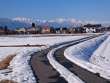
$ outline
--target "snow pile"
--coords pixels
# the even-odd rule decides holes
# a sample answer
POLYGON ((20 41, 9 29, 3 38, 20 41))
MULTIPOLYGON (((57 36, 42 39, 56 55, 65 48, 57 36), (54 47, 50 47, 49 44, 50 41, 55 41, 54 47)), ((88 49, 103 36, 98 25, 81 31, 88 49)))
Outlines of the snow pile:
POLYGON ((95 51, 90 59, 90 62, 99 66, 105 70, 110 70, 110 65, 109 67, 110 63, 110 35, 105 42, 104 40, 104 44, 103 42, 102 45, 95 51))
POLYGON ((47 56, 48 59, 51 65, 60 73, 61 77, 62 77, 67 81, 69 82, 67 83, 84 83, 81 79, 71 72, 66 68, 59 63, 55 60, 54 56, 53 56, 55 51, 63 47, 64 46, 69 45, 67 44, 65 45, 63 45, 50 51, 47 56))
MULTIPOLYGON (((98 48, 101 43, 108 37, 104 35, 105 36, 100 36, 100 37, 89 40, 73 46, 72 45, 71 49, 67 50, 70 51, 67 53, 71 52, 69 53, 76 56, 74 57, 78 57, 76 58, 84 60, 86 61, 89 61, 89 59, 94 51, 98 48)), ((66 51, 65 50, 65 52, 66 52, 66 51)))
POLYGON ((29 55, 33 54, 33 53, 38 51, 42 49, 40 48, 23 48, 19 50, 16 54, 17 54, 10 63, 9 67, 7 68, 9 69, 3 70, 1 71, 0 69, 0 80, 5 79, 13 80, 18 82, 19 83, 36 83, 36 81, 30 66, 29 63, 31 56, 29 55))
POLYGON ((110 79, 110 71, 103 70, 102 68, 89 62, 89 59, 93 53, 103 42, 108 36, 106 35, 104 35, 99 37, 83 42, 78 44, 70 47, 65 50, 64 54, 67 59, 76 64, 94 73, 100 73, 100 77, 101 76, 105 78, 110 79))
POLYGON ((37 49, 38 50, 34 49, 30 49, 32 50, 25 48, 27 49, 21 49, 24 50, 19 52, 21 53, 18 53, 16 57, 11 61, 10 66, 12 69, 13 67, 12 77, 13 79, 20 83, 36 83, 34 76, 31 69, 29 65, 29 61, 31 57, 30 55, 35 52, 39 50, 37 49))

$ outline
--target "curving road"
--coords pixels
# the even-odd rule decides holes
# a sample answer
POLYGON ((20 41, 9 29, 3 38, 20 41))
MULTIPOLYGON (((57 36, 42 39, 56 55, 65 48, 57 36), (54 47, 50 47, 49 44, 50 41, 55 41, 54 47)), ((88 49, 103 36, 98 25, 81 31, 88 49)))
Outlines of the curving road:
MULTIPOLYGON (((68 44, 72 42, 75 44, 71 44, 74 45, 87 40, 92 38, 94 37, 86 37, 88 38, 83 38, 78 40, 67 42, 57 45, 51 47, 47 49, 34 53, 32 57, 31 58, 30 64, 32 68, 33 72, 36 77, 37 82, 40 83, 67 83, 67 81, 61 77, 60 76, 60 75, 50 64, 47 58, 47 55, 49 51, 55 48, 65 44, 68 44)), ((83 80, 87 83, 110 83, 107 80, 102 78, 97 75, 90 73, 92 72, 87 71, 76 65, 72 63, 65 58, 63 54, 64 51, 67 47, 72 46, 70 45, 67 46, 57 50, 54 55, 54 56, 59 63, 63 65, 67 68, 72 72, 74 73, 83 80)))
MULTIPOLYGON (((62 65, 72 72, 73 73, 75 74, 86 83, 110 83, 110 81, 105 79, 99 76, 101 75, 97 74, 93 74, 92 72, 88 71, 77 65, 73 63, 64 57, 64 50, 70 46, 71 46, 71 43, 70 45, 63 47, 57 50, 56 51, 54 54, 54 56, 56 60, 57 61, 62 65)), ((75 43, 73 44, 72 45, 73 45, 77 44, 75 43)))

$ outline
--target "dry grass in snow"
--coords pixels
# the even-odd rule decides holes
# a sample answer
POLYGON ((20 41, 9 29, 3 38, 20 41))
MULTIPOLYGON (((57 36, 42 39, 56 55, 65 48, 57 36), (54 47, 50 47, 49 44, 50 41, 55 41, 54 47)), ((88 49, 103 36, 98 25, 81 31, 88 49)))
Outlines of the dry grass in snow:
POLYGON ((0 62, 0 70, 4 69, 8 69, 6 68, 8 67, 10 63, 14 56, 15 57, 17 55, 13 54, 11 55, 10 55, 5 58, 1 61, 0 62))
POLYGON ((0 83, 17 83, 17 82, 10 80, 1 80, 0 83))

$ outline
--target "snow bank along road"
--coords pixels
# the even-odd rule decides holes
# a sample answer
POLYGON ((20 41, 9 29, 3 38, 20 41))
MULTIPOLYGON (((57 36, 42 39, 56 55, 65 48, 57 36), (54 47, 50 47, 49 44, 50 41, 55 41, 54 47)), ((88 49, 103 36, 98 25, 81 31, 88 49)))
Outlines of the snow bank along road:
MULTIPOLYGON (((87 58, 87 57, 82 57, 82 56, 84 56, 85 54, 84 55, 82 51, 85 50, 84 48, 82 49, 81 48, 78 50, 78 45, 75 45, 75 46, 77 46, 77 48, 76 48, 76 52, 75 49, 72 51, 74 53, 70 57, 71 51, 69 51, 70 49, 69 50, 68 49, 66 50, 66 58, 67 58, 66 61, 67 61, 67 63, 70 63, 70 65, 69 66, 70 68, 67 67, 67 66, 64 65, 65 67, 68 68, 71 72, 75 73, 77 76, 80 77, 82 80, 85 81, 86 83, 110 83, 110 81, 109 81, 99 76, 97 73, 95 74, 85 69, 84 69, 86 67, 87 64, 84 64, 84 62, 81 61, 83 59, 87 58), (78 60, 77 61, 75 57, 77 57, 79 59, 79 63, 78 60), (67 59, 69 59, 70 61, 67 60, 67 59), (76 56, 76 53, 77 53, 77 56, 76 56), (83 67, 81 66, 83 64, 83 67), (69 52, 67 53, 67 51, 69 52), (77 66, 77 65, 79 65, 77 66), (78 51, 77 51, 78 50, 78 51), (80 50, 80 51, 79 51, 80 50), (82 53, 81 53, 82 52, 82 53), (80 56, 80 57, 79 57, 80 56), (69 57, 69 58, 68 58, 69 57), (82 57, 82 58, 81 58, 82 57), (71 58, 71 59, 70 58, 71 58), (70 62, 71 61, 71 62, 70 62), (74 61, 74 62, 73 61, 74 61), (73 63, 72 62, 73 62, 73 63), (80 64, 81 64, 81 65, 80 64)), ((54 56, 57 56, 58 55, 59 56, 60 55, 60 56, 64 54, 60 53, 63 50, 64 51, 66 48, 70 46, 64 47, 63 49, 60 50, 59 48, 58 50, 56 51, 56 54, 54 56), (59 53, 58 53, 59 52, 59 53)), ((87 44, 87 40, 86 43, 88 47, 90 47, 90 46, 93 45, 92 47, 94 47, 97 44, 93 43, 90 45, 87 44), (94 46, 93 44, 95 44, 94 46)), ((98 40, 95 40, 97 43, 100 42, 98 40)), ((93 50, 94 48, 91 48, 91 49, 89 48, 88 49, 90 49, 89 52, 90 52, 91 49, 93 50)), ((56 59, 58 59, 59 60, 59 62, 62 62, 59 60, 59 58, 56 57, 56 59)), ((85 47, 84 44, 83 44, 83 47, 85 47)), ((85 53, 86 53, 87 49, 86 49, 85 53)), ((65 61, 65 57, 63 57, 65 61)), ((89 63, 86 61, 86 63, 89 63)), ((74 45, 72 47, 74 47, 74 45)), ((104 38, 103 41, 105 38, 104 38)), ((102 40, 99 40, 102 41, 102 40)), ((96 46, 95 49, 97 46, 96 46)), ((80 44, 82 44, 80 43, 80 44)), ((62 64, 64 64, 62 63, 62 64)), ((88 40, 89 41, 89 40, 88 40)), ((83 42, 82 42, 83 43, 83 42)), ((71 46, 71 45, 70 45, 71 46)), ((86 54, 87 55, 87 54, 86 54)), ((90 65, 89 65, 90 66, 90 65)), ((92 68, 92 67, 91 67, 92 68)), ((95 70, 94 70, 95 71, 95 70)), ((96 71, 97 71, 97 70, 96 71)))
MULTIPOLYGON (((66 79, 65 81, 61 76, 60 78, 60 74, 52 67, 47 58, 47 56, 48 52, 55 48, 59 47, 59 46, 67 44, 72 43, 72 45, 75 44, 85 41, 94 37, 97 37, 95 36, 90 36, 92 37, 88 37, 72 41, 67 42, 52 46, 50 48, 34 53, 33 56, 31 58, 30 64, 31 64, 33 71, 37 79, 37 82, 40 83, 67 83, 66 79)), ((58 57, 56 55, 58 54, 62 54, 63 52, 63 50, 61 49, 67 48, 69 46, 71 45, 69 45, 65 47, 63 47, 57 51, 60 51, 58 52, 56 51, 55 53, 56 60, 57 60, 63 65, 67 66, 67 68, 70 68, 69 66, 70 64, 70 62, 63 57, 64 56, 58 57), (69 63, 67 63, 68 61, 69 63), (69 65, 66 65, 67 64, 69 65)))
POLYGON ((79 66, 71 62, 64 57, 64 50, 72 45, 75 45, 81 42, 82 41, 79 41, 75 42, 65 45, 59 47, 52 50, 48 56, 49 56, 49 60, 52 65, 56 70, 60 72, 61 76, 65 78, 69 83, 82 83, 81 80, 79 80, 76 76, 74 79, 71 77, 75 75, 70 75, 69 72, 65 71, 67 72, 64 71, 68 69, 70 71, 75 74, 83 80, 84 82, 89 83, 110 83, 110 81, 107 80, 101 77, 96 74, 91 73, 91 72, 86 70, 79 66), (62 67, 62 71, 61 68, 61 66, 62 67), (56 58, 53 58, 54 57, 56 58), (63 65, 63 68, 62 66, 63 65))
MULTIPOLYGON (((97 71, 99 74, 100 72, 100 75, 108 79, 110 79, 110 35, 100 46, 96 51, 95 49, 95 51, 89 59, 90 63, 94 64, 99 67, 101 71, 98 71, 98 68, 97 71)), ((96 67, 95 68, 96 70, 96 67)))
MULTIPOLYGON (((105 44, 105 42, 108 37, 109 36, 100 36, 102 37, 95 38, 81 43, 76 45, 71 46, 65 50, 64 54, 67 59, 83 68, 95 74, 99 75, 99 76, 104 78, 110 80, 110 71, 109 71, 106 69, 102 67, 92 64, 93 63, 96 61, 94 60, 100 60, 96 62, 98 63, 99 61, 101 62, 102 60, 102 63, 104 63, 104 60, 99 58, 100 57, 94 57, 96 58, 94 59, 93 60, 94 56, 92 55, 100 55, 100 53, 103 55, 105 55, 101 53, 107 49, 103 48, 103 50, 101 47, 103 46, 101 45, 105 46, 102 44, 105 44), (97 51, 100 47, 102 49, 99 51, 97 51), (92 56, 92 62, 90 60, 92 56)), ((103 64, 103 65, 105 66, 105 64, 103 64)))
MULTIPOLYGON (((4 69, 1 69, 0 72, 0 83, 16 83, 16 82, 19 83, 36 83, 36 80, 31 69, 30 64, 29 66, 29 61, 31 57, 30 55, 37 51, 41 50, 42 49, 44 48, 32 47, 33 48, 29 47, 23 48, 17 47, 13 48, 13 47, 9 48, 1 48, 0 51, 3 51, 1 52, 0 53, 0 61, 4 60, 6 57, 10 57, 10 55, 3 55, 7 53, 7 54, 12 53, 11 56, 13 53, 17 56, 14 56, 14 57, 9 64, 8 63, 7 60, 3 63, 6 64, 8 64, 8 65, 8 67, 4 69), (9 82, 8 81, 6 82, 2 82, 4 79, 4 81, 8 80, 13 81, 15 82, 9 82)), ((2 62, 1 63, 2 65, 2 62)))

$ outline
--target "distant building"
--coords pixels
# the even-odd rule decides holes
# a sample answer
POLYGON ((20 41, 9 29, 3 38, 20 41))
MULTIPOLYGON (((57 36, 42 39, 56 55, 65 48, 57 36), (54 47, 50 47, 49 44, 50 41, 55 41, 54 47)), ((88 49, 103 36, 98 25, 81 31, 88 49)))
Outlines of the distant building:
POLYGON ((71 27, 73 28, 69 28, 69 33, 84 33, 84 31, 83 27, 71 27))
POLYGON ((110 25, 108 28, 107 26, 107 31, 110 31, 110 25))
POLYGON ((85 32, 86 30, 86 33, 92 33, 96 32, 96 29, 94 28, 86 28, 85 32))
POLYGON ((97 32, 97 30, 101 28, 101 24, 86 24, 88 25, 84 25, 84 27, 83 27, 85 31, 85 32, 89 33, 93 33, 97 32))
POLYGON ((51 31, 50 27, 46 26, 43 26, 42 29, 42 31, 40 32, 45 33, 50 33, 51 31))
POLYGON ((0 30, 0 35, 3 34, 5 34, 5 30, 1 29, 0 30))
POLYGON ((36 29, 33 27, 29 28, 27 28, 26 31, 26 33, 31 34, 35 34, 36 29))
POLYGON ((20 34, 25 34, 26 33, 26 29, 24 28, 18 28, 20 29, 16 29, 15 31, 20 34))
POLYGON ((65 27, 61 28, 60 29, 61 33, 64 34, 68 33, 68 29, 65 27))
POLYGON ((26 29, 26 33, 31 34, 36 34, 41 33, 41 27, 35 25, 35 22, 34 24, 33 22, 31 27, 26 29))
POLYGON ((8 34, 10 31, 7 26, 2 27, 1 25, 0 28, 0 34, 8 34))
POLYGON ((61 28, 56 28, 55 31, 56 34, 64 34, 68 33, 68 29, 65 27, 59 27, 61 28))
POLYGON ((56 28, 55 31, 56 34, 60 34, 61 33, 60 28, 56 28))

